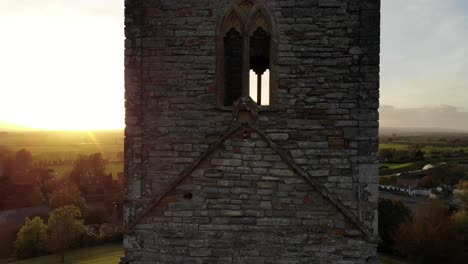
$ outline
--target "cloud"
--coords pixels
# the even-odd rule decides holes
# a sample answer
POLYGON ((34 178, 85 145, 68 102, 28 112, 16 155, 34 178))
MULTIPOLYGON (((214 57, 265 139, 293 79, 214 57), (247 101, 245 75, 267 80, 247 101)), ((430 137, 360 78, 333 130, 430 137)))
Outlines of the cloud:
POLYGON ((459 130, 468 131, 468 112, 458 107, 448 105, 430 106, 415 108, 397 108, 393 106, 385 105, 380 106, 380 123, 382 127, 407 128, 432 128, 452 130, 459 130))
POLYGON ((466 45, 468 38, 468 9, 460 10, 456 0, 448 0, 444 1, 436 0, 384 0, 382 10, 382 48, 383 72, 395 78, 410 77, 416 74, 430 74, 434 73, 445 74, 455 74, 468 73, 468 69, 464 67, 468 53, 466 45))

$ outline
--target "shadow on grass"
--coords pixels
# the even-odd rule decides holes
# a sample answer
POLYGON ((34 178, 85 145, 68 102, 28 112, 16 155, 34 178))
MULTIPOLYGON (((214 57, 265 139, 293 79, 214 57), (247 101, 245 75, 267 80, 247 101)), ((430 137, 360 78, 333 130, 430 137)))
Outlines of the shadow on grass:
MULTIPOLYGON (((83 264, 112 264, 119 263, 120 259, 123 255, 123 246, 120 244, 108 244, 94 247, 78 249, 69 251, 65 253, 65 264, 74 264, 78 263, 83 264)), ((36 258, 13 262, 15 264, 54 264, 61 263, 61 254, 55 254, 36 258)))

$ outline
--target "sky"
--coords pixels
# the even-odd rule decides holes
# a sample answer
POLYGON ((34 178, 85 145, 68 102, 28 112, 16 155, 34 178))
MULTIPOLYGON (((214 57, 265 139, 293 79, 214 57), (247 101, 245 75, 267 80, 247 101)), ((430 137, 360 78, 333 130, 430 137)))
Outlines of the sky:
MULTIPOLYGON (((0 31, 3 35, 0 47, 0 129, 9 128, 12 124, 22 127, 53 130, 58 129, 90 130, 122 128, 124 124, 123 29, 123 1, 113 0, 0 0, 0 31)), ((382 0, 381 92, 381 127, 420 127, 468 130, 468 0, 382 0)))
POLYGON ((468 131, 468 0, 382 0, 381 77, 381 125, 389 127, 411 127, 448 128, 468 131))
POLYGON ((12 124, 41 129, 75 130, 123 128, 124 124, 124 56, 123 1, 109 0, 0 0, 0 31, 2 36, 0 44, 0 121, 7 126, 12 124))

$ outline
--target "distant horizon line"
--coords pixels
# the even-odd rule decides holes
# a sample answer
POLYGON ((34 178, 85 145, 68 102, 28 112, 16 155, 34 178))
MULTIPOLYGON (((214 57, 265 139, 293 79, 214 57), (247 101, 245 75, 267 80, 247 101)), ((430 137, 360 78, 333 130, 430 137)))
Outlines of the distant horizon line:
POLYGON ((25 125, 16 124, 9 122, 1 122, 0 120, 0 132, 29 132, 27 131, 34 132, 82 132, 103 131, 111 131, 124 130, 125 126, 118 128, 104 128, 84 129, 69 129, 65 128, 59 129, 60 128, 55 129, 39 128, 29 127, 25 125))
POLYGON ((0 133, 4 133, 23 132, 95 132, 116 131, 124 131, 125 128, 121 128, 101 129, 45 129, 25 128, 16 128, 12 129, 4 128, 0 128, 0 133))

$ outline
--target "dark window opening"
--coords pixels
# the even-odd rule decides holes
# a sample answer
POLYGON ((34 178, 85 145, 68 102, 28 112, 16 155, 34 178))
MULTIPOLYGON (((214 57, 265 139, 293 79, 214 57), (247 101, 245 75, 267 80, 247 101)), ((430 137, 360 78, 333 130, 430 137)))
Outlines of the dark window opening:
POLYGON ((235 101, 242 96, 242 66, 243 44, 243 39, 240 32, 233 28, 225 35, 224 41, 224 61, 225 65, 224 70, 224 76, 225 74, 224 83, 225 90, 224 99, 224 105, 228 106, 232 106, 235 101))
POLYGON ((242 96, 250 96, 258 105, 265 106, 270 106, 270 96, 274 97, 274 93, 277 82, 273 82, 273 90, 271 91, 270 79, 275 81, 277 76, 276 67, 270 68, 270 64, 274 63, 276 57, 271 55, 276 50, 272 44, 277 42, 274 33, 275 31, 271 20, 265 12, 268 12, 264 8, 254 5, 252 1, 245 0, 236 4, 234 3, 225 16, 219 32, 223 32, 217 37, 218 48, 217 55, 220 56, 217 60, 217 65, 220 69, 217 72, 217 83, 218 87, 217 102, 219 106, 225 106, 229 107, 242 96))

